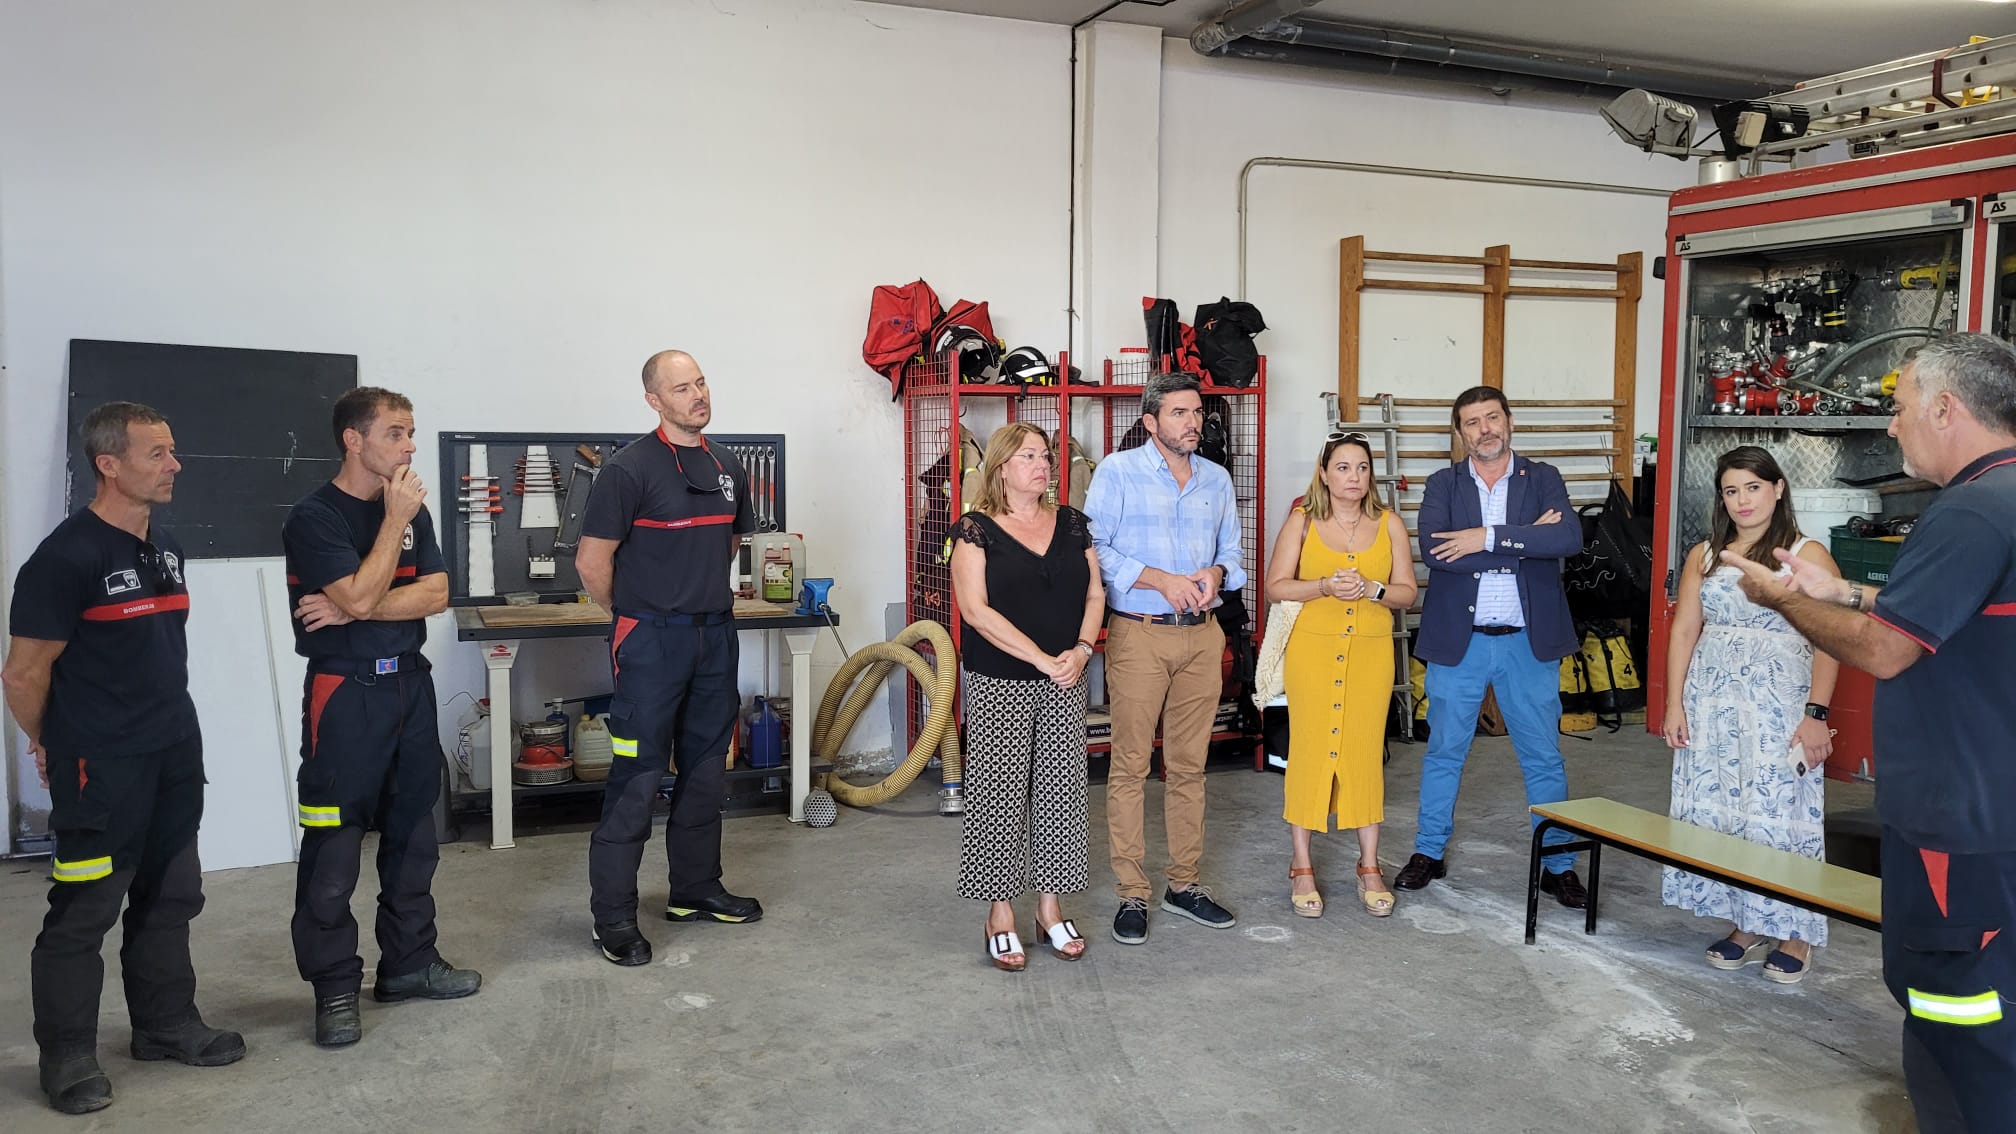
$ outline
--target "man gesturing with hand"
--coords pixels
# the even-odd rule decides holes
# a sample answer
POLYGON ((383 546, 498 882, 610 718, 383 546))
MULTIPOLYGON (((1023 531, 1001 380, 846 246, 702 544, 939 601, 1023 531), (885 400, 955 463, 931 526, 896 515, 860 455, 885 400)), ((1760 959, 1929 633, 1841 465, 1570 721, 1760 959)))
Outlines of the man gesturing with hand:
POLYGON ((1246 583, 1233 481, 1227 469, 1196 455, 1203 424, 1202 397, 1194 376, 1157 375, 1145 385, 1141 404, 1148 443, 1110 456, 1095 472, 1085 506, 1112 614, 1107 627, 1106 683, 1112 716, 1112 747, 1106 793, 1110 854, 1121 904, 1113 926, 1114 938, 1124 944, 1145 944, 1150 886, 1144 867, 1144 784, 1160 723, 1165 773, 1165 822, 1170 862, 1161 907, 1210 928, 1230 928, 1236 921, 1198 882, 1205 804, 1204 766, 1222 686, 1221 665, 1226 636, 1211 611, 1220 604, 1220 591, 1240 589, 1246 583))

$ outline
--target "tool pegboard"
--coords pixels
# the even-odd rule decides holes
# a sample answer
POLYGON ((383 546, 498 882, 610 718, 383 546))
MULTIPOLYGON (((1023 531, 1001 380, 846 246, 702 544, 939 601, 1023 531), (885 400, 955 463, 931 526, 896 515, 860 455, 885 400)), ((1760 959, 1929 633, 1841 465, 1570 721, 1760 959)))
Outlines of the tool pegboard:
MULTIPOLYGON (((603 463, 622 447, 651 435, 619 430, 605 433, 452 432, 439 433, 440 479, 429 492, 450 580, 450 605, 500 605, 512 594, 534 594, 542 601, 571 601, 582 587, 573 560, 590 491, 603 463)), ((745 470, 758 531, 783 531, 787 506, 784 435, 707 434, 708 444, 735 454, 745 470)))

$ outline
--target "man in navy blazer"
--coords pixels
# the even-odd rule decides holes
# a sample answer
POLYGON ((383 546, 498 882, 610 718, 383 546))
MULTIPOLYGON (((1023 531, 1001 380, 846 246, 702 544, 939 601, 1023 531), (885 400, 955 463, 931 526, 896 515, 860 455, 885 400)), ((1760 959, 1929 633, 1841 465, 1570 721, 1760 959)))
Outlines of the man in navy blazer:
MULTIPOLYGON (((1486 690, 1493 689, 1524 775, 1528 805, 1567 799, 1567 780, 1559 743, 1559 661, 1579 648, 1562 580, 1563 560, 1581 550, 1581 534, 1561 474, 1553 466, 1518 456, 1511 450, 1512 413, 1501 390, 1479 386, 1462 393, 1453 404, 1452 423, 1470 456, 1429 477, 1418 519, 1422 560, 1431 569, 1415 652, 1425 663, 1430 737, 1423 763, 1416 851, 1394 880, 1397 889, 1418 890, 1446 874, 1444 850, 1452 832, 1457 790, 1486 690)), ((1564 853, 1545 857, 1542 888, 1568 907, 1583 908, 1587 893, 1574 872, 1575 855, 1564 853)), ((1549 842, 1566 842, 1570 836, 1559 830, 1549 833, 1549 842)))

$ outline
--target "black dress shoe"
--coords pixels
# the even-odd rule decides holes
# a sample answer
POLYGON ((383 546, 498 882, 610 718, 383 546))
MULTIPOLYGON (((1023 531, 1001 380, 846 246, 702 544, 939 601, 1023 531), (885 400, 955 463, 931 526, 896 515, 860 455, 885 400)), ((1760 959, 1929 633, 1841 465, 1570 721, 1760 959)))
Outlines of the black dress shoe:
POLYGON ((1543 872, 1541 879, 1541 892, 1555 896, 1562 906, 1574 909, 1587 908, 1587 892, 1574 871, 1570 869, 1559 873, 1543 872))
POLYGON ((724 893, 718 895, 697 899, 667 898, 666 919, 675 922, 710 921, 729 923, 745 923, 760 920, 763 912, 760 904, 756 899, 724 893))
POLYGON ((174 1060, 190 1066, 209 1067, 229 1065, 242 1059, 247 1049, 240 1033, 209 1027, 197 1015, 180 1024, 162 1028, 134 1028, 130 1051, 134 1059, 142 1061, 174 1060))
POLYGON ((361 1039, 361 1020, 358 992, 348 992, 317 997, 315 1015, 315 1041, 318 1046, 339 1047, 355 1044, 361 1039))
POLYGON ((424 969, 394 977, 379 976, 374 985, 373 997, 380 1002, 396 1002, 414 998, 438 1000, 456 999, 475 994, 481 987, 481 974, 474 970, 458 969, 443 959, 437 958, 424 969))
POLYGON ((1399 890, 1412 891, 1423 889, 1432 881, 1446 876, 1445 860, 1432 858, 1420 853, 1414 853, 1394 878, 1394 887, 1399 890))
POLYGON ((591 937, 606 959, 616 964, 628 967, 648 965, 652 958, 652 948, 634 920, 607 925, 595 925, 591 932, 591 937))
POLYGON ((105 1108, 112 1103, 112 1090, 109 1082, 91 1050, 55 1056, 43 1053, 38 1062, 40 1085, 52 1107, 65 1114, 85 1114, 105 1108))

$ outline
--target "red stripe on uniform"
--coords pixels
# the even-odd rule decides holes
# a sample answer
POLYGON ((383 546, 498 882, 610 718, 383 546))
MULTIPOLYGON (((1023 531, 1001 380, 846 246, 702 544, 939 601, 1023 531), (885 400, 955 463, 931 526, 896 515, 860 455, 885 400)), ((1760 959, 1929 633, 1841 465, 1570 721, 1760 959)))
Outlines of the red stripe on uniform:
POLYGON ((1920 854, 1933 895, 1943 917, 1948 916, 1948 878, 1949 856, 1944 852, 1921 849, 1920 854))
POLYGON ((611 645, 612 677, 620 675, 620 667, 617 663, 617 656, 622 643, 638 623, 638 619, 619 616, 616 620, 611 645))
POLYGON ((2007 458, 1993 463, 1986 466, 1969 478, 1969 482, 1979 478, 1978 477, 1995 468, 2016 463, 2016 458, 2007 458))
POLYGON ((1905 636, 1921 647, 1929 654, 1937 654, 1937 647, 1927 642, 1913 633, 1871 611, 1867 616, 1880 624, 1905 636))
POLYGON ((290 574, 285 577, 285 581, 287 585, 297 585, 301 582, 299 576, 290 574))
POLYGON ((417 576, 417 566, 403 566, 395 568, 394 577, 403 578, 412 578, 417 576))
POLYGON ((312 678, 308 712, 309 756, 313 757, 317 745, 319 730, 319 720, 328 701, 344 680, 343 674, 313 674, 312 678))
POLYGON ((1982 614, 1990 616, 2016 616, 2016 602, 2008 603, 1992 604, 1984 608, 1982 614))
POLYGON ((84 619, 92 621, 109 621, 122 620, 178 611, 186 611, 189 607, 189 598, 186 594, 157 596, 125 603, 112 603, 89 608, 81 614, 84 619))
POLYGON ((682 529, 691 527, 730 524, 735 519, 731 513, 722 515, 698 517, 674 521, 643 519, 635 520, 633 526, 657 529, 682 529))
POLYGON ((1994 930, 1984 931, 1980 947, 1981 949, 1985 950, 1989 943, 1999 934, 2000 930, 1994 930))
POLYGON ((88 782, 88 777, 86 769, 86 761, 81 757, 78 762, 78 785, 80 793, 84 790, 88 782))

